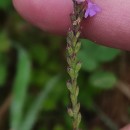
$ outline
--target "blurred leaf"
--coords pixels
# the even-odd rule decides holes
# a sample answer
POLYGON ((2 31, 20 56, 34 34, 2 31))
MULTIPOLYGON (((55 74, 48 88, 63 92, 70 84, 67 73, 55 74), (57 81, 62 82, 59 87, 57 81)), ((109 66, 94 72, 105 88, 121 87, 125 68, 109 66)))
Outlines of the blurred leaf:
POLYGON ((61 98, 63 99, 64 98, 64 94, 65 96, 67 91, 65 91, 66 88, 64 79, 61 79, 61 81, 59 81, 57 86, 55 87, 55 91, 53 91, 49 94, 49 98, 47 99, 43 105, 43 109, 49 111, 56 109, 58 106, 58 104, 61 98))
POLYGON ((50 37, 49 36, 49 40, 51 44, 51 46, 50 46, 53 51, 59 49, 60 48, 63 41, 63 37, 59 36, 54 36, 54 35, 50 37))
POLYGON ((31 83, 34 85, 37 85, 39 87, 43 87, 44 84, 50 79, 51 75, 47 72, 46 72, 45 68, 44 70, 38 69, 37 70, 33 70, 31 79, 31 83))
POLYGON ((5 84, 7 76, 7 65, 5 64, 0 64, 0 87, 1 87, 5 84))
POLYGON ((53 72, 57 72, 61 71, 61 63, 60 65, 58 61, 57 63, 56 57, 55 59, 50 60, 47 67, 48 70, 53 72))
POLYGON ((113 60, 119 55, 121 51, 116 49, 110 48, 104 46, 98 45, 98 49, 96 53, 98 54, 96 55, 98 60, 102 62, 109 62, 113 60))
POLYGON ((80 60, 82 63, 82 69, 83 69, 90 72, 95 70, 99 65, 97 61, 90 56, 92 55, 87 55, 84 51, 80 51, 78 56, 80 60))
POLYGON ((31 65, 30 60, 26 51, 19 47, 18 50, 18 56, 17 71, 16 76, 14 81, 13 90, 13 98, 11 106, 11 120, 10 118, 11 124, 11 129, 18 130, 19 130, 20 124, 22 120, 23 112, 24 102, 25 104, 26 98, 27 90, 29 86, 30 75, 31 69, 31 65))
POLYGON ((98 51, 99 45, 96 44, 91 41, 84 39, 82 39, 81 42, 82 42, 82 46, 81 51, 84 51, 85 54, 89 56, 94 60, 98 61, 97 56, 97 52, 99 52, 98 55, 100 55, 100 52, 98 51))
POLYGON ((64 113, 63 117, 64 116, 65 123, 67 127, 67 130, 71 130, 72 129, 72 125, 71 120, 72 122, 71 118, 69 118, 67 113, 64 113))
POLYGON ((94 72, 90 77, 89 80, 90 84, 94 86, 95 87, 103 89, 109 89, 113 87, 114 87, 115 83, 116 85, 117 80, 116 76, 112 73, 111 72, 101 71, 96 71, 98 72, 94 72))
POLYGON ((87 109, 92 110, 93 108, 93 104, 94 100, 93 102, 93 96, 90 94, 89 93, 91 92, 87 91, 89 92, 85 91, 83 92, 82 93, 82 94, 80 98, 82 100, 80 100, 82 105, 87 109), (85 101, 83 100, 86 99, 85 101))
POLYGON ((87 71, 94 71, 101 63, 102 62, 109 62, 115 59, 120 53, 120 51, 116 49, 114 49, 100 45, 94 44, 93 42, 83 39, 81 40, 82 44, 82 47, 79 53, 79 58, 83 64, 82 63, 82 68, 87 71))
POLYGON ((42 65, 45 63, 48 58, 49 54, 47 48, 45 46, 38 44, 33 45, 35 44, 33 44, 30 49, 30 52, 33 59, 37 64, 42 65))
POLYGON ((10 41, 6 33, 4 32, 0 32, 0 52, 4 52, 7 51, 10 47, 10 41))
POLYGON ((4 9, 8 9, 8 8, 11 4, 11 0, 0 0, 0 8, 4 9))
POLYGON ((48 98, 48 94, 53 90, 56 85, 56 84, 59 80, 59 76, 57 76, 55 77, 48 82, 45 87, 39 95, 36 100, 32 105, 30 108, 30 109, 25 118, 23 121, 22 125, 21 123, 21 128, 18 129, 20 130, 31 130, 35 122, 38 117, 38 114, 41 108, 42 108, 42 104, 45 103, 46 99, 48 98))
POLYGON ((54 129, 52 130, 64 130, 64 127, 62 125, 58 124, 54 127, 54 129))

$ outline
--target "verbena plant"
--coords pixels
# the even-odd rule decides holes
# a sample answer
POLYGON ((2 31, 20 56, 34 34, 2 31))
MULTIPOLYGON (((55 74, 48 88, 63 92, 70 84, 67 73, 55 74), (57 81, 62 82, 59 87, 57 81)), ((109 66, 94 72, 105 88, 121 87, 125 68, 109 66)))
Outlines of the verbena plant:
POLYGON ((100 8, 95 4, 94 4, 89 0, 73 0, 73 7, 74 9, 71 15, 71 27, 69 30, 67 38, 67 58, 68 66, 67 70, 70 77, 70 80, 67 81, 67 87, 70 92, 70 96, 72 107, 70 108, 68 108, 68 112, 69 116, 73 118, 73 130, 79 130, 79 125, 81 121, 81 113, 79 112, 80 108, 80 103, 78 103, 78 101, 79 87, 77 83, 78 73, 81 68, 81 64, 78 60, 77 55, 81 46, 81 41, 80 43, 79 38, 81 33, 80 28, 81 30, 81 23, 84 17, 86 18, 94 16, 97 12, 100 12, 100 8))

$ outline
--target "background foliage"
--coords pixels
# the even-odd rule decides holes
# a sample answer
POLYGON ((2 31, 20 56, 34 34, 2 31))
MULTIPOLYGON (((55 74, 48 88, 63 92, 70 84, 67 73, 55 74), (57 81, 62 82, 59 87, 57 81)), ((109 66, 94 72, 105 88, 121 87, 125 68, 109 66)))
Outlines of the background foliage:
MULTIPOLYGON (((13 8, 10 0, 0 0, 0 130, 7 130, 11 128, 15 130, 64 130, 66 129, 71 130, 71 122, 66 113, 66 109, 69 104, 68 93, 65 85, 67 77, 65 55, 66 42, 64 37, 57 36, 48 34, 33 27, 19 16, 13 8)), ((90 41, 82 39, 82 47, 79 54, 79 58, 83 64, 79 79, 80 89, 80 94, 79 99, 81 103, 81 109, 83 117, 82 128, 92 130, 116 130, 129 122, 129 116, 130 112, 129 101, 130 98, 129 93, 130 89, 128 84, 130 83, 129 74, 129 64, 130 54, 127 52, 98 45, 97 45, 90 41)))

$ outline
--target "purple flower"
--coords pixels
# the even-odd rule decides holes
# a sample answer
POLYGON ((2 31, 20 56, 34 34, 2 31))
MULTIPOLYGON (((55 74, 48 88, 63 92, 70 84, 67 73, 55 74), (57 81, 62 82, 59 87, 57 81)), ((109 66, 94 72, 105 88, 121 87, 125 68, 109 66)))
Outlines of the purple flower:
POLYGON ((88 6, 86 10, 85 15, 84 17, 87 18, 88 16, 92 17, 97 14, 97 13, 101 11, 100 7, 99 7, 95 4, 90 1, 92 0, 87 0, 88 6))

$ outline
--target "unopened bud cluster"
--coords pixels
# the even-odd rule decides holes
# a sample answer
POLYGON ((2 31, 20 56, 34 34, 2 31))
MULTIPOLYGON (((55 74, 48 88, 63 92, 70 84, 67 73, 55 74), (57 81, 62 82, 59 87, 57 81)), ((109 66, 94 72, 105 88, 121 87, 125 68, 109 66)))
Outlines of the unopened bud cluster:
POLYGON ((68 112, 69 116, 73 119, 73 130, 79 130, 79 125, 81 121, 80 104, 81 103, 78 103, 79 88, 77 84, 77 80, 79 71, 81 68, 81 63, 78 61, 77 56, 77 55, 79 51, 81 46, 81 42, 79 41, 80 33, 80 24, 84 16, 84 12, 83 8, 84 6, 80 4, 80 5, 76 2, 74 0, 74 7, 76 8, 73 14, 71 15, 72 27, 69 31, 68 33, 67 40, 67 62, 68 64, 67 71, 70 77, 70 80, 67 81, 67 87, 70 93, 70 97, 72 106, 71 108, 68 108, 68 112))
POLYGON ((67 87, 70 93, 70 97, 72 106, 71 108, 68 108, 68 112, 69 116, 73 119, 73 130, 79 130, 79 125, 81 121, 80 107, 80 103, 77 102, 79 92, 79 88, 77 84, 77 80, 79 71, 81 68, 81 64, 78 60, 77 57, 78 51, 79 51, 81 46, 81 42, 79 41, 80 33, 81 23, 84 17, 85 18, 92 17, 96 15, 97 13, 101 11, 100 7, 99 7, 90 0, 72 0, 73 2, 74 11, 73 12, 71 15, 71 24, 72 22, 71 30, 70 28, 68 33, 67 40, 67 62, 68 64, 67 71, 70 77, 70 80, 67 81, 67 87))

